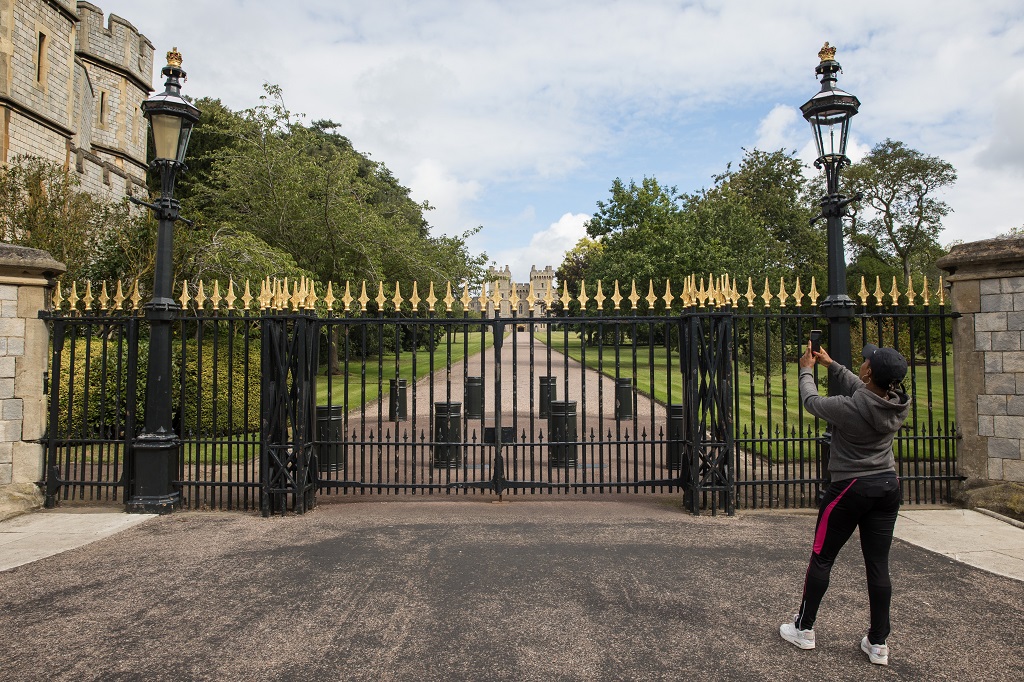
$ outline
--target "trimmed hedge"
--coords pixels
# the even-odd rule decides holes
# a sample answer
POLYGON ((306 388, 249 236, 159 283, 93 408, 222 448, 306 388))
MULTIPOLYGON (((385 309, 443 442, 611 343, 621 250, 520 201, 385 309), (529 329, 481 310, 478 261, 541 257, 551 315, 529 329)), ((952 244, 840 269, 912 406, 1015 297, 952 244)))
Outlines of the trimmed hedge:
MULTIPOLYGON (((182 432, 184 437, 211 437, 256 432, 260 430, 260 340, 249 338, 247 347, 244 339, 237 335, 233 340, 225 333, 216 338, 204 336, 201 352, 197 352, 197 343, 190 338, 186 346, 184 385, 184 428, 182 432), (246 354, 248 354, 248 375, 246 371, 246 354)), ((181 358, 180 340, 175 343, 176 360, 181 358)), ((175 366, 176 378, 180 376, 180 366, 175 366)), ((176 405, 182 397, 174 396, 176 405)))
MULTIPOLYGON (((257 432, 260 424, 260 342, 250 338, 247 349, 243 337, 222 335, 205 337, 200 350, 192 338, 186 344, 183 394, 181 385, 182 341, 176 338, 172 344, 172 403, 175 427, 184 438, 208 437, 257 432), (248 354, 248 377, 245 371, 245 355, 248 354)), ((73 345, 68 339, 62 352, 62 371, 55 387, 59 392, 59 415, 55 426, 58 437, 92 439, 119 439, 124 437, 129 400, 127 340, 78 337, 73 345)), ((136 430, 141 429, 145 416, 145 385, 148 366, 148 339, 139 339, 138 373, 135 387, 136 413, 136 430)))

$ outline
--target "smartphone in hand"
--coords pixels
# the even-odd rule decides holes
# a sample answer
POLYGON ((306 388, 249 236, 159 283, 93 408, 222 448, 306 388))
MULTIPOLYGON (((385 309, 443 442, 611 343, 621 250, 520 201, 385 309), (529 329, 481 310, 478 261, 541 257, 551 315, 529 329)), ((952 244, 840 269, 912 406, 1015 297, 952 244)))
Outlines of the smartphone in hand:
POLYGON ((812 329, 810 332, 810 339, 813 352, 821 352, 821 343, 822 330, 812 329))

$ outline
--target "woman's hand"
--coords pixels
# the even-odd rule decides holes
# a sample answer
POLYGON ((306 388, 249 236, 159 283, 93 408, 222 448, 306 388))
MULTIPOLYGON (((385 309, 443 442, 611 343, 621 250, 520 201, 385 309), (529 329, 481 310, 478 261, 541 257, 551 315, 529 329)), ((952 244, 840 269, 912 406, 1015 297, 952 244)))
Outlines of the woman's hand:
MULTIPOLYGON (((808 368, 813 367, 817 359, 815 354, 812 349, 812 343, 808 341, 805 353, 799 358, 799 366, 802 368, 808 368)), ((830 358, 828 362, 832 362, 830 358)))
POLYGON ((814 354, 817 361, 821 365, 826 368, 830 367, 833 361, 832 359, 824 349, 822 349, 814 354))

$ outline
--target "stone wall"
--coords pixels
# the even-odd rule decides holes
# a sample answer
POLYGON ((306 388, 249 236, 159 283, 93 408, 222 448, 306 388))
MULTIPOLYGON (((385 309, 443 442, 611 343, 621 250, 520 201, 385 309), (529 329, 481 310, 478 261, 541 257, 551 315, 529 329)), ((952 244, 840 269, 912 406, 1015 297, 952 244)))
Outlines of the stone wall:
POLYGON ((127 192, 145 188, 147 126, 139 106, 151 91, 154 45, 129 22, 112 14, 105 23, 102 9, 90 3, 65 0, 0 0, 0 163, 6 163, 21 155, 38 156, 78 174, 84 189, 101 199, 118 200, 127 192))
POLYGON ((946 270, 952 308, 963 315, 954 324, 954 373, 957 421, 962 437, 958 450, 959 469, 968 479, 968 485, 984 482, 1024 481, 1024 326, 1024 238, 985 240, 956 246, 938 262, 939 267, 946 270))
POLYGON ((41 505, 44 498, 36 484, 43 479, 44 452, 41 440, 45 431, 44 375, 48 367, 48 331, 38 312, 45 309, 51 279, 64 271, 64 266, 42 251, 0 243, 0 518, 41 505))

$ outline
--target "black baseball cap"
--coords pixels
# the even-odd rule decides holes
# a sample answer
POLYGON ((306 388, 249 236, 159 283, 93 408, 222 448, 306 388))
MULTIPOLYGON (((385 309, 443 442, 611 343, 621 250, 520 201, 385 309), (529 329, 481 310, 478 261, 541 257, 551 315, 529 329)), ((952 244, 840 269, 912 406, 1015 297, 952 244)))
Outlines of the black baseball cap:
POLYGON ((862 357, 869 362, 875 384, 886 388, 894 382, 900 382, 905 378, 908 368, 908 364, 905 358, 897 351, 891 348, 879 347, 873 344, 866 344, 862 351, 862 357))

